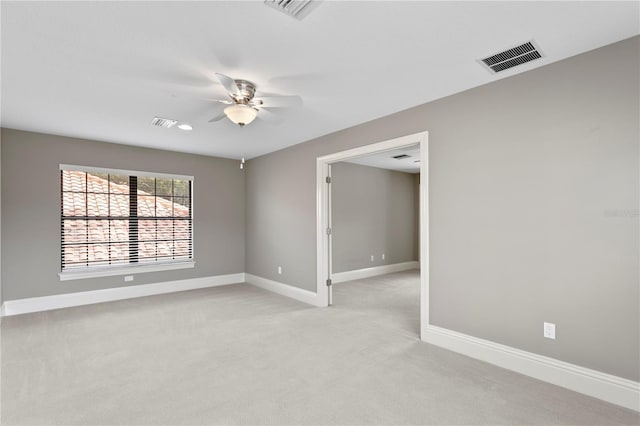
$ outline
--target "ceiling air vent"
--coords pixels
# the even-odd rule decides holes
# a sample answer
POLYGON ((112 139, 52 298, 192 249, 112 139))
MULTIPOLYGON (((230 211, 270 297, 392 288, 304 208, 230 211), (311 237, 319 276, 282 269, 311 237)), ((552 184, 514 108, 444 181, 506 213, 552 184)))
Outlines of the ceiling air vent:
POLYGON ((523 44, 488 57, 480 60, 481 62, 493 71, 497 73, 516 66, 541 58, 542 56, 540 52, 533 43, 532 41, 523 44))
POLYGON ((405 154, 402 154, 394 156, 391 158, 398 159, 402 159, 412 157, 409 155, 405 154))
POLYGON ((298 19, 302 19, 306 14, 310 8, 308 7, 312 0, 265 0, 264 2, 265 4, 290 16, 294 17, 298 19))
POLYGON ((159 117, 154 117, 151 124, 158 127, 166 128, 170 128, 174 126, 177 122, 177 120, 175 120, 159 117))

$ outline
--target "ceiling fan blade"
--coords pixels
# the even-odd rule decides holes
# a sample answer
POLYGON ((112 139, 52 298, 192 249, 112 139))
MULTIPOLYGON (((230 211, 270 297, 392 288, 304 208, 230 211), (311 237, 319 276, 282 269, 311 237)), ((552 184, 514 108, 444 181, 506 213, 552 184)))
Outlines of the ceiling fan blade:
POLYGON ((258 118, 259 118, 268 123, 274 125, 279 125, 283 123, 284 122, 284 118, 283 118, 279 115, 269 111, 266 109, 261 109, 258 113, 258 118))
POLYGON ((209 120, 208 121, 209 123, 214 122, 220 121, 221 120, 226 117, 226 115, 223 110, 220 113, 209 120))
POLYGON ((241 94, 235 82, 232 78, 220 73, 215 73, 216 76, 219 81, 231 95, 241 96, 241 94))
POLYGON ((302 106, 302 97, 295 95, 291 96, 268 96, 262 97, 255 99, 261 108, 285 108, 298 107, 302 106))

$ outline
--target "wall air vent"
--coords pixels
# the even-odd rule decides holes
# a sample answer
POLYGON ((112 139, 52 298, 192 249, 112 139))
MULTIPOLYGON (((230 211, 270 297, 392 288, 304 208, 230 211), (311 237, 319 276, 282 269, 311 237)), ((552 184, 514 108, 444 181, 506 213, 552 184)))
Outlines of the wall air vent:
POLYGON ((290 16, 294 17, 298 19, 302 19, 308 13, 311 8, 309 6, 312 0, 265 0, 264 2, 265 4, 290 16))
POLYGON ((533 40, 520 45, 480 60, 483 64, 496 73, 543 57, 539 49, 534 45, 533 40))
POLYGON ((405 154, 402 154, 394 156, 391 158, 398 159, 402 159, 412 157, 409 155, 405 154))
POLYGON ((177 122, 177 120, 175 120, 159 117, 154 117, 154 118, 151 123, 154 126, 165 128, 170 128, 174 126, 177 122))

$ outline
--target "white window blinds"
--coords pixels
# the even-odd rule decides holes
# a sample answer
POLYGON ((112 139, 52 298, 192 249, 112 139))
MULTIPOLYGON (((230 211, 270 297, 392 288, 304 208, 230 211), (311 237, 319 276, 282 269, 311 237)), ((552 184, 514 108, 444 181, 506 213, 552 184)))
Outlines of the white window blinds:
POLYGON ((61 189, 61 271, 86 270, 123 266, 145 265, 188 261, 193 258, 192 177, 126 171, 61 165, 60 175, 61 189))

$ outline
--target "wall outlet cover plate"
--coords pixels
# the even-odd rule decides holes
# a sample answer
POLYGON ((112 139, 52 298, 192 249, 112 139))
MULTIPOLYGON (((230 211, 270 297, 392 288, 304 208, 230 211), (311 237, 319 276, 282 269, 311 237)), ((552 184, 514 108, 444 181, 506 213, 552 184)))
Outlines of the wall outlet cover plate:
POLYGON ((544 322, 544 325, 543 334, 545 338, 554 339, 556 338, 556 335, 555 324, 551 323, 544 322))

